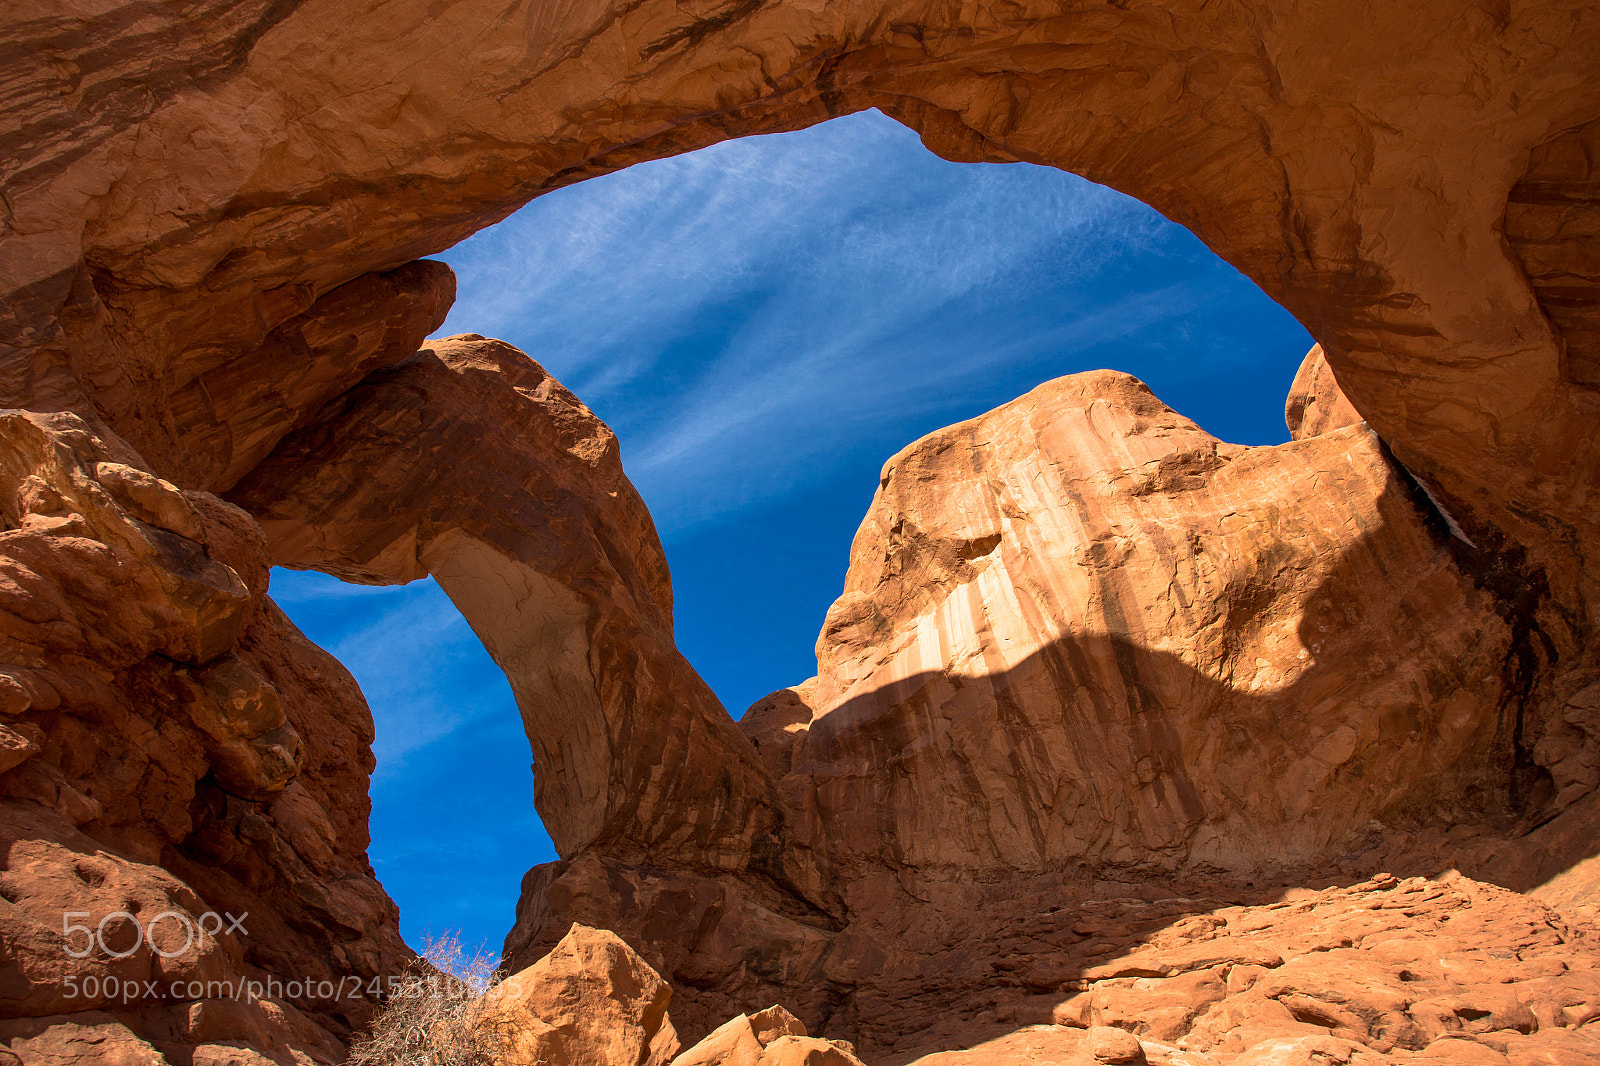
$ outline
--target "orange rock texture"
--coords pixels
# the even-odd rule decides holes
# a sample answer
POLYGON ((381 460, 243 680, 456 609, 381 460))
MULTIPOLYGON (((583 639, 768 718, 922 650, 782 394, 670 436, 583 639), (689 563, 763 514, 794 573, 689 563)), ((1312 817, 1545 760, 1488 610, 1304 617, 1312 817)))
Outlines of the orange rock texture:
MULTIPOLYGON (((1455 567, 1449 533, 1364 424, 1269 449, 1227 446, 1164 406, 1136 378, 1101 371, 1054 381, 984 416, 928 436, 891 459, 854 545, 844 592, 829 611, 818 646, 819 676, 801 698, 813 710, 785 782, 840 862, 886 856, 915 869, 1039 871, 1068 856, 1091 863, 1251 870, 1318 859, 1346 848, 1376 820, 1393 827, 1516 819, 1529 801, 1516 777, 1501 667, 1513 640, 1491 597, 1455 567)), ((1524 721, 1524 742, 1536 745, 1544 725, 1524 721)))
MULTIPOLYGON (((891 459, 854 545, 844 593, 830 610, 818 643, 819 676, 761 701, 740 722, 777 777, 797 833, 814 842, 844 895, 844 922, 821 966, 851 992, 833 1020, 868 1050, 902 1050, 942 1024, 946 1038, 980 1022, 1008 974, 952 970, 956 944, 979 959, 998 960, 1026 899, 1078 899, 1085 879, 1248 898, 1255 887, 1354 881, 1375 868, 1434 873, 1454 867, 1517 889, 1532 889, 1586 857, 1599 738, 1584 727, 1587 690, 1566 704, 1540 703, 1518 687, 1515 620, 1447 517, 1361 421, 1269 449, 1225 445, 1175 413, 1128 375, 1100 371, 1056 380, 975 420, 931 434, 891 459)), ((1344 403, 1313 350, 1299 379, 1315 381, 1304 408, 1337 412, 1344 403)), ((1049 949, 1056 985, 1083 976, 1085 963, 1049 949)), ((1593 875, 1580 874, 1564 901, 1592 900, 1593 875)))
POLYGON ((626 1063, 632 1066, 667 1066, 680 1045, 668 1012, 672 989, 634 952, 612 932, 574 925, 550 953, 532 966, 503 980, 484 996, 477 1025, 501 1037, 494 1051, 496 1066, 543 1066, 550 1063, 591 1066, 626 1063))
MULTIPOLYGON (((1291 888, 1457 869, 1591 915, 1600 736, 1597 266, 1600 12, 1583 0, 1491 5, 1169 0, 1019 4, 381 1, 358 14, 324 0, 146 5, 68 0, 4 13, 0 174, 0 575, 0 783, 7 847, 0 882, 0 1036, 23 1061, 335 1061, 373 1002, 318 983, 396 973, 407 955, 364 855, 370 719, 349 676, 296 633, 265 595, 269 560, 376 582, 437 576, 512 680, 540 769, 537 802, 564 857, 529 874, 507 954, 529 966, 579 922, 613 929, 682 993, 673 1010, 689 1040, 773 1001, 872 1057, 1020 1019, 1002 943, 1034 913, 1119 897, 1219 914, 1291 888), (1122 374, 1078 375, 914 444, 890 463, 819 641, 817 678, 763 700, 735 728, 673 645, 665 562, 605 428, 522 354, 479 337, 421 347, 453 296, 449 270, 421 260, 551 188, 735 135, 790 129, 871 106, 907 123, 944 157, 1058 165, 1139 197, 1188 227, 1301 319, 1320 341, 1288 402, 1293 444, 1246 450, 1213 440, 1122 374), (303 981, 243 1004, 203 982, 303 981), (247 915, 248 936, 180 934, 209 914, 247 915), (107 939, 78 959, 77 914, 107 939)), ((1492 931, 1494 980, 1472 981, 1425 952, 1347 992, 1224 974, 1090 975, 1087 947, 1026 987, 1051 996, 1087 980, 1076 1023, 1131 1027, 1226 984, 1241 1021, 1192 1026, 1193 1053, 1270 1063, 1438 1055, 1432 1061, 1585 1061, 1583 994, 1536 982, 1589 970, 1593 947, 1541 917, 1527 943, 1496 940, 1533 902, 1449 881, 1492 931), (1474 1004, 1468 990, 1496 982, 1530 998, 1474 1004), (1145 1003, 1113 1007, 1125 979, 1145 1003)), ((1131 1056, 1125 1040, 1091 1031, 1070 1053, 1131 1056)))
POLYGON ((308 312, 340 286, 446 246, 549 188, 733 135, 796 127, 873 106, 917 127, 933 150, 955 159, 1025 160, 1065 167, 1140 197, 1194 231, 1311 326, 1352 398, 1409 469, 1433 483, 1460 518, 1531 552, 1568 612, 1581 576, 1565 536, 1534 514, 1592 533, 1588 498, 1563 491, 1571 464, 1592 470, 1585 316, 1593 195, 1591 138, 1600 108, 1599 25, 1583 0, 1463 12, 1458 5, 1246 4, 1221 12, 1200 0, 989 6, 823 2, 809 5, 531 4, 385 2, 354 24, 330 6, 257 2, 174 9, 58 4, 10 25, 4 278, 12 359, 5 399, 14 405, 96 407, 122 435, 187 487, 217 488, 216 460, 177 439, 187 382, 257 356, 273 329, 308 312))
MULTIPOLYGON (((369 1018, 376 998, 359 995, 410 957, 397 932, 398 913, 365 861, 372 720, 356 684, 338 663, 302 636, 267 597, 266 543, 248 515, 208 493, 181 489, 149 473, 126 444, 74 414, 0 413, 0 592, 6 774, 0 775, 4 858, 0 872, 1 1018, 67 1017, 47 1041, 40 1023, 3 1022, 5 1039, 23 1032, 43 1062, 47 1044, 102 1041, 72 1025, 104 1026, 106 1042, 196 1049, 240 1040, 269 1054, 337 1055, 350 1032, 369 1018)), ((52 1061, 94 1057, 68 1048, 52 1061)))
POLYGON ((321 419, 288 438, 231 495, 261 522, 276 561, 365 582, 404 582, 429 572, 455 602, 509 678, 534 750, 537 808, 565 862, 533 872, 508 961, 518 969, 534 964, 575 923, 626 931, 669 980, 709 965, 703 996, 680 995, 673 1016, 696 1036, 739 1010, 736 995, 776 998, 796 984, 791 964, 766 976, 739 972, 747 954, 824 941, 839 905, 805 842, 788 831, 787 811, 757 753, 673 644, 667 564, 646 508, 622 472, 615 436, 584 405, 523 353, 503 342, 468 335, 433 342, 408 360, 372 376, 323 410, 321 419), (615 885, 630 880, 656 904, 614 900, 615 885), (717 933, 706 945, 682 927, 697 924, 717 933), (589 875, 608 881, 597 894, 585 884, 589 875), (649 921, 661 925, 660 936, 641 932, 649 921))
POLYGON ((1012 925, 988 961, 1007 976, 1008 988, 989 997, 1003 1023, 967 1031, 966 1049, 909 1057, 920 1066, 1018 1066, 1036 1063, 1146 1062, 1158 1066, 1264 1066, 1268 1063, 1581 1063, 1600 1055, 1600 1039, 1588 1024, 1599 1005, 1600 974, 1593 931, 1573 929, 1551 910, 1522 896, 1453 875, 1437 880, 1383 876, 1349 887, 1294 891, 1278 902, 1250 905, 1192 898, 1090 898, 1063 907, 1060 900, 1012 925))
POLYGON ((1318 344, 1307 354, 1292 384, 1285 406, 1285 421, 1293 439, 1298 440, 1319 435, 1363 421, 1338 384, 1321 348, 1318 344))

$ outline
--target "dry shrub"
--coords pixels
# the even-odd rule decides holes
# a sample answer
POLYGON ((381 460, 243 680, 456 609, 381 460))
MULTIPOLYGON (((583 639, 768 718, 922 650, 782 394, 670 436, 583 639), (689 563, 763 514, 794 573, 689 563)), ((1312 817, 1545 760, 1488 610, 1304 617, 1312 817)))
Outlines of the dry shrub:
POLYGON ((348 1066, 493 1066, 501 1060, 506 1036, 483 1017, 483 995, 503 978, 497 958, 478 949, 469 956, 454 933, 425 941, 422 955, 393 986, 377 1014, 370 1034, 354 1043, 348 1066))

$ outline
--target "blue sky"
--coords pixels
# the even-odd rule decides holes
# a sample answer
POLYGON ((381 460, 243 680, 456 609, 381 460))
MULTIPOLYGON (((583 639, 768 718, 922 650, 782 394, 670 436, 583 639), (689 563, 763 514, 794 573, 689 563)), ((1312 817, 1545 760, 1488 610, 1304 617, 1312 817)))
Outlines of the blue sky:
MULTIPOLYGON (((1142 377, 1162 399, 1219 437, 1247 445, 1283 442, 1282 400, 1311 339, 1294 319, 1189 234, 1136 201, 1061 171, 1026 165, 952 164, 927 153, 913 133, 873 111, 793 133, 739 140, 560 189, 440 256, 458 272, 459 298, 440 334, 472 331, 509 340, 546 366, 618 432, 625 468, 653 512, 674 573, 678 644, 736 717, 756 698, 815 673, 813 646, 826 608, 841 588, 850 544, 886 458, 922 434, 983 412, 1059 375, 1109 366, 1142 377)), ((377 716, 372 862, 401 909, 407 938, 451 930, 496 949, 510 924, 522 872, 554 855, 533 810, 528 750, 506 682, 432 581, 374 591, 280 569, 272 590, 292 618, 356 674, 377 716)))

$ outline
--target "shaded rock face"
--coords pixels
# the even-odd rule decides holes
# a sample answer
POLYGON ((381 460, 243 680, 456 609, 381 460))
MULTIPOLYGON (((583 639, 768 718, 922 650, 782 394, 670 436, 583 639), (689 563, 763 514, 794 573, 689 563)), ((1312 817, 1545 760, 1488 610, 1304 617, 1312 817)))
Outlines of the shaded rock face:
POLYGON ((509 677, 534 748, 539 811, 559 850, 566 855, 597 845, 619 859, 691 860, 735 871, 745 869, 779 820, 772 787, 749 745, 672 642, 671 593, 665 558, 646 508, 623 474, 614 436, 587 408, 527 356, 503 342, 470 335, 435 342, 402 364, 369 378, 324 410, 317 424, 287 439, 230 496, 258 518, 279 564, 319 569, 367 583, 402 583, 431 572, 463 612, 509 677))
POLYGON ((565 862, 530 875, 530 884, 559 883, 531 895, 506 954, 513 967, 531 966, 575 922, 623 931, 671 979, 711 966, 700 979, 710 998, 681 997, 675 1015, 688 1032, 701 1033, 736 1010, 729 993, 771 997, 800 979, 798 959, 787 959, 777 974, 741 973, 745 957, 791 955, 797 942, 819 952, 839 905, 803 840, 787 832, 785 809, 756 753, 673 643, 670 584, 664 555, 647 511, 623 473, 614 436, 588 409, 526 355, 503 342, 468 335, 434 342, 411 359, 373 376, 323 410, 318 421, 286 439, 230 496, 259 519, 278 564, 321 569, 358 582, 404 582, 431 572, 509 677, 534 752, 537 810, 565 862), (714 942, 700 943, 695 928, 716 929, 714 942))

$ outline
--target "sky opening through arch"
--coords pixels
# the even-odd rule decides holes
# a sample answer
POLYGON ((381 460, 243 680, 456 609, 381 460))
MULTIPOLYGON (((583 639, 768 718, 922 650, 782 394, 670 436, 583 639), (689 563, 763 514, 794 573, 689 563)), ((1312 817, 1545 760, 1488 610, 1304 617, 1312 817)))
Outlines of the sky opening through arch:
MULTIPOLYGON (((792 133, 742 139, 559 189, 441 255, 458 273, 459 297, 441 334, 475 332, 510 341, 547 367, 618 433, 625 469, 652 511, 673 570, 678 644, 735 717, 766 692, 810 677, 822 615, 842 586, 849 546, 887 458, 920 435, 981 413, 1060 375, 1106 367, 1142 377, 1161 399, 1220 438, 1249 445, 1284 442, 1283 398, 1311 339, 1289 314, 1187 232, 1136 201, 1067 173, 1026 164, 953 164, 931 155, 911 131, 873 111, 792 133)), ((533 809, 528 749, 507 682, 432 580, 384 590, 345 585, 321 575, 276 570, 271 591, 293 620, 355 673, 377 718, 371 857, 379 878, 399 904, 408 941, 452 929, 495 950, 510 927, 522 873, 555 855, 533 809)))

